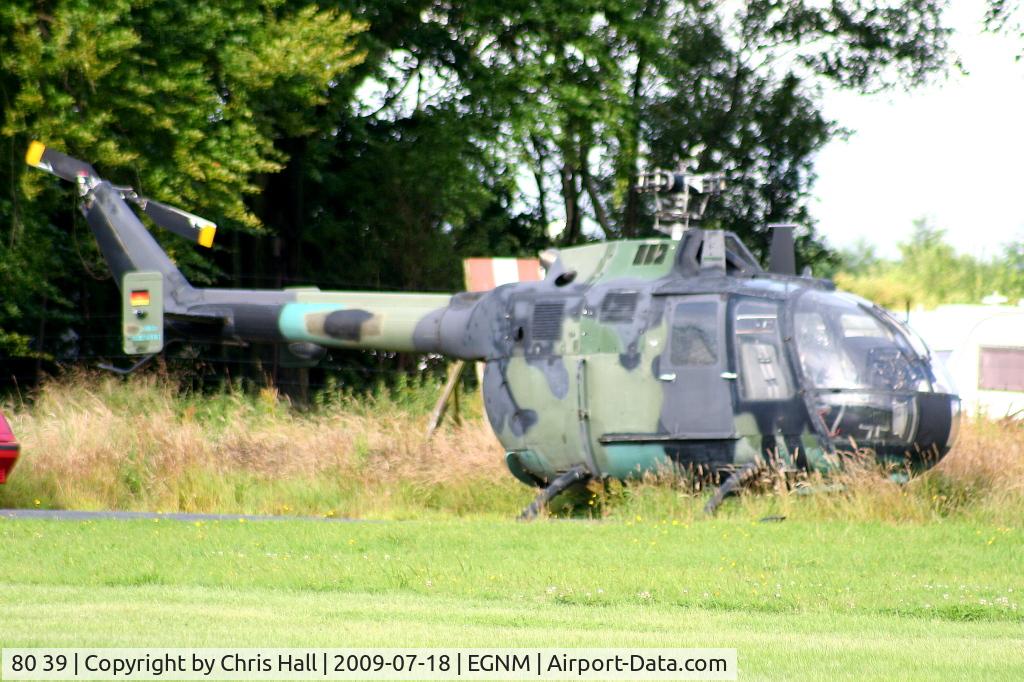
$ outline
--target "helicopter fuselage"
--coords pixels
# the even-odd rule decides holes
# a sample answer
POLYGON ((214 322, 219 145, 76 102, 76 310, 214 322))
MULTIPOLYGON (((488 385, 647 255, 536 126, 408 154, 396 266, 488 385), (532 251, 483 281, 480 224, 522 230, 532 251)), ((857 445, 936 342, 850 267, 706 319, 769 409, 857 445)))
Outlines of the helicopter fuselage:
POLYGON ((709 476, 761 461, 783 469, 829 472, 841 465, 842 452, 869 453, 901 472, 919 471, 942 459, 956 438, 960 401, 915 334, 885 311, 860 298, 838 291, 826 280, 765 273, 738 239, 727 233, 725 267, 705 267, 700 258, 706 231, 692 229, 681 240, 653 239, 599 243, 564 249, 545 281, 504 285, 488 292, 457 294, 449 299, 438 295, 302 293, 280 313, 280 339, 337 347, 384 348, 441 354, 485 363, 483 389, 486 416, 505 449, 508 468, 524 482, 539 484, 580 465, 593 477, 629 478, 661 470, 686 470, 709 476))
POLYGON ((684 241, 640 240, 587 246, 562 251, 563 267, 578 273, 573 283, 559 287, 551 281, 502 286, 478 302, 499 330, 484 373, 485 407, 492 426, 507 451, 507 465, 520 480, 540 483, 580 463, 596 476, 627 478, 651 471, 687 469, 706 476, 763 460, 781 468, 828 472, 840 465, 843 451, 869 452, 901 471, 926 469, 947 453, 956 436, 960 402, 913 334, 885 312, 861 299, 836 291, 826 281, 758 272, 752 258, 732 269, 687 268, 684 241))

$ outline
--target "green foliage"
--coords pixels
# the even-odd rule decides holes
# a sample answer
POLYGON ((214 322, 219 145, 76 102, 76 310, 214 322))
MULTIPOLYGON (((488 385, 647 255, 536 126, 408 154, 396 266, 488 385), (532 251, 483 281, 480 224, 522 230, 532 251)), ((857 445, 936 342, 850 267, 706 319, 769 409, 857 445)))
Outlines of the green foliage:
MULTIPOLYGON (((819 87, 827 81, 864 91, 918 82, 944 67, 946 34, 938 0, 885 3, 694 2, 675 0, 460 1, 352 0, 332 4, 293 0, 175 2, 171 0, 55 0, 46 4, 15 0, 0 7, 0 235, 0 352, 43 355, 64 361, 116 352, 116 326, 106 316, 118 308, 105 267, 66 190, 38 173, 26 173, 20 159, 31 137, 94 163, 104 176, 210 218, 227 230, 212 257, 167 238, 169 255, 199 284, 450 290, 462 287, 460 258, 484 255, 532 255, 548 244, 542 228, 560 216, 568 220, 563 242, 644 234, 651 226, 650 208, 630 189, 643 165, 673 165, 701 144, 701 168, 726 171, 734 188, 708 217, 765 250, 764 223, 781 220, 805 221, 814 153, 841 129, 820 112, 819 87), (59 343, 73 329, 80 340, 59 343)), ((810 229, 797 240, 801 263, 829 266, 831 257, 810 229)), ((383 360, 355 358, 363 366, 383 360)))
POLYGON ((901 258, 892 261, 877 258, 874 253, 857 247, 841 255, 841 264, 834 280, 839 286, 894 310, 920 306, 928 308, 951 303, 980 303, 985 296, 995 292, 1007 297, 1011 303, 1024 297, 1024 243, 1005 244, 1000 255, 988 260, 958 253, 946 240, 944 231, 928 225, 925 220, 917 220, 910 240, 899 244, 901 258))
MULTIPOLYGON (((81 306, 81 300, 68 301, 69 292, 83 293, 81 280, 106 269, 97 260, 91 237, 80 225, 66 188, 55 188, 52 179, 26 168, 21 161, 29 141, 36 138, 55 148, 95 163, 100 172, 115 182, 129 183, 151 197, 195 209, 229 228, 257 229, 262 221, 245 203, 245 196, 258 192, 258 177, 281 169, 288 159, 274 144, 282 134, 310 134, 312 114, 362 56, 354 50, 353 37, 365 27, 340 12, 279 0, 256 3, 60 0, 43 10, 34 3, 17 0, 0 6, 0 149, 6 161, 0 168, 0 184, 8 194, 0 203, 5 248, 0 253, 0 327, 6 331, 1 349, 24 355, 26 334, 36 334, 37 319, 62 322, 51 314, 55 306, 66 313, 81 306), (40 300, 50 300, 50 312, 41 310, 40 300)), ((169 242, 169 252, 186 267, 199 261, 179 243, 169 242)))
MULTIPOLYGON (((987 10, 985 18, 986 27, 995 32, 1017 35, 1024 41, 1024 5, 1018 0, 987 0, 987 10)), ((1017 56, 1019 62, 1024 55, 1024 46, 1017 56)))
POLYGON ((539 522, 528 524, 496 518, 458 519, 441 517, 397 523, 255 523, 230 520, 183 523, 174 520, 76 523, 0 520, 5 551, 0 562, 9 584, 124 584, 142 558, 163 581, 198 581, 209 586, 327 591, 346 587, 368 592, 481 597, 497 601, 527 595, 535 605, 578 604, 613 607, 628 604, 738 610, 752 609, 766 613, 827 612, 849 609, 850 591, 856 591, 857 612, 923 616, 934 606, 982 607, 965 617, 949 613, 951 620, 1023 623, 1019 595, 1024 577, 1005 568, 1017 559, 1024 529, 965 521, 907 527, 865 522, 788 519, 785 523, 760 523, 756 517, 684 520, 636 515, 625 519, 585 524, 539 522), (240 554, 247 555, 249 570, 238 573, 240 554), (38 543, 40 530, 55 540, 38 543))
MULTIPOLYGON (((808 221, 804 204, 812 179, 812 155, 839 130, 819 112, 817 87, 825 81, 870 91, 897 83, 912 84, 943 68, 946 30, 941 24, 941 3, 930 0, 882 5, 752 2, 739 5, 642 0, 617 1, 521 2, 435 4, 408 37, 409 58, 393 67, 410 82, 429 72, 428 100, 502 117, 506 122, 496 149, 507 162, 524 164, 536 178, 535 214, 544 221, 552 213, 565 215, 568 228, 562 240, 572 243, 585 239, 584 220, 594 223, 606 237, 636 236, 650 227, 650 215, 630 189, 642 164, 673 165, 701 144, 701 168, 727 171, 734 184, 726 202, 712 212, 711 220, 749 237, 758 251, 766 245, 763 224, 784 219, 808 221)), ((800 242, 801 258, 814 263, 825 254, 812 235, 800 242)))
MULTIPOLYGON (((42 139, 49 145, 95 163, 105 177, 128 180, 155 197, 189 205, 252 228, 260 223, 243 204, 244 194, 256 192, 255 175, 279 170, 286 157, 274 149, 274 140, 283 133, 310 132, 306 111, 324 102, 333 82, 359 61, 351 37, 364 27, 344 15, 310 6, 290 11, 283 1, 214 3, 136 2, 97 3, 71 0, 57 3, 46 15, 32 9, 32 3, 10 3, 0 14, 6 101, 2 134, 26 146, 29 139, 42 139)), ((36 173, 21 173, 29 197, 50 180, 36 173)))

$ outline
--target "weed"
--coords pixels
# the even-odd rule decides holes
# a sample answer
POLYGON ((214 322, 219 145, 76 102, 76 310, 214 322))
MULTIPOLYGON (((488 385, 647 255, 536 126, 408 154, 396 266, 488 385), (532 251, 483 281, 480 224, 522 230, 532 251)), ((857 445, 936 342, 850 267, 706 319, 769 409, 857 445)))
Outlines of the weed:
MULTIPOLYGON (((535 491, 517 482, 504 468, 502 448, 485 422, 477 395, 461 401, 469 418, 456 425, 449 422, 429 442, 424 438, 425 423, 440 386, 414 379, 393 390, 382 385, 367 396, 336 388, 316 395, 312 409, 299 413, 272 388, 249 394, 231 385, 209 396, 180 392, 176 381, 153 373, 124 380, 108 375, 77 372, 44 384, 28 401, 4 406, 25 452, 8 485, 0 487, 0 506, 208 511, 403 518, 443 514, 512 516, 528 503, 535 491)), ((957 448, 931 471, 900 485, 861 450, 848 453, 843 471, 826 479, 816 476, 795 479, 768 472, 754 487, 758 492, 722 506, 722 515, 782 516, 916 523, 959 517, 1016 525, 1024 513, 1024 427, 1018 422, 969 420, 963 426, 957 448)), ((593 483, 560 498, 550 511, 556 515, 590 518, 665 518, 687 523, 699 517, 708 491, 699 478, 662 471, 633 483, 593 483)))

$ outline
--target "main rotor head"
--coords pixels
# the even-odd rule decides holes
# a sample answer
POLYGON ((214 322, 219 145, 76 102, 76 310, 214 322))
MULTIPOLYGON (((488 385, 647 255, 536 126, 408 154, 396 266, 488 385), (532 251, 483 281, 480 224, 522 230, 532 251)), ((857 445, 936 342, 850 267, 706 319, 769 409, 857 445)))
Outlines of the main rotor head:
POLYGON ((711 197, 720 194, 725 188, 725 176, 721 173, 695 173, 690 171, 685 164, 674 171, 656 169, 640 174, 635 190, 639 193, 653 194, 656 202, 655 229, 676 239, 680 239, 684 232, 700 221, 711 197))

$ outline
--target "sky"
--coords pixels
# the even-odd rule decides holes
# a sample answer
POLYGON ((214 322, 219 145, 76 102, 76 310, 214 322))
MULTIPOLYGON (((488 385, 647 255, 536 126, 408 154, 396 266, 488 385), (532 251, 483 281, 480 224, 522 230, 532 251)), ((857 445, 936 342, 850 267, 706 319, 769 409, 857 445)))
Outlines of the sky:
POLYGON ((926 217, 932 225, 946 230, 950 242, 961 252, 983 257, 995 256, 1004 242, 1024 238, 1024 62, 1014 58, 1024 50, 1022 38, 983 32, 984 3, 977 0, 955 0, 948 9, 947 24, 956 30, 949 42, 962 61, 966 74, 951 72, 948 78, 908 92, 898 91, 868 96, 842 91, 827 91, 823 99, 825 114, 855 132, 846 140, 833 140, 819 154, 815 165, 818 176, 809 207, 820 235, 834 248, 852 248, 862 239, 876 247, 880 256, 898 256, 897 243, 910 235, 915 219, 926 217))

